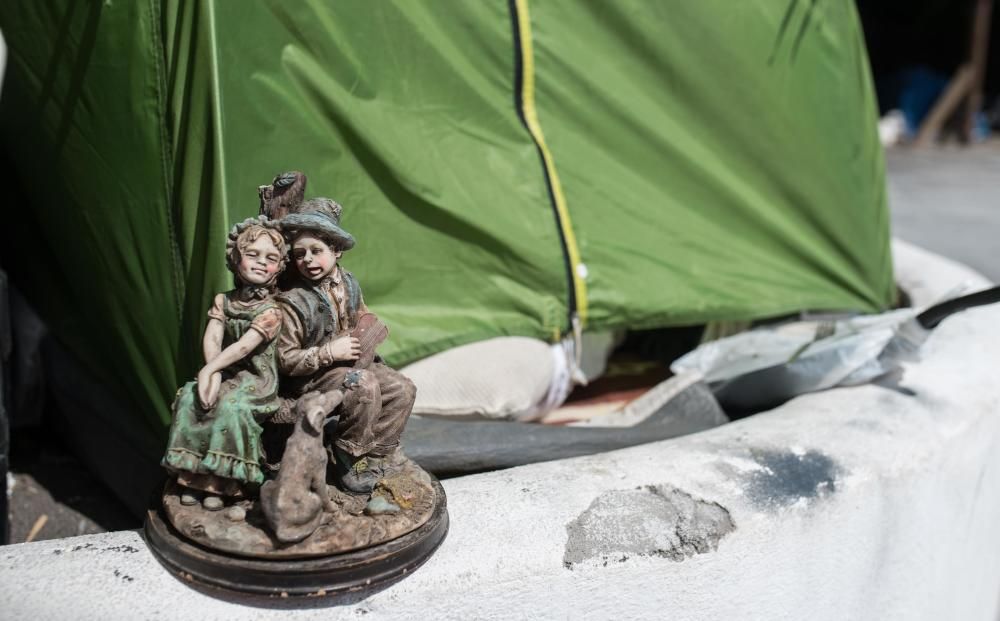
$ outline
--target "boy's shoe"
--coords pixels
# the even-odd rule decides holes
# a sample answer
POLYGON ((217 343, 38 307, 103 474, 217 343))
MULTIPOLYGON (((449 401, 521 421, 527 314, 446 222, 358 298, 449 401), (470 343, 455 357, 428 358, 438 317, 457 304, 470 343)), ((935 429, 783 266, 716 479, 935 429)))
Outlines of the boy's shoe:
POLYGON ((357 494, 370 494, 375 486, 385 475, 385 459, 369 455, 356 457, 345 452, 338 447, 334 447, 336 459, 336 477, 344 490, 357 494))

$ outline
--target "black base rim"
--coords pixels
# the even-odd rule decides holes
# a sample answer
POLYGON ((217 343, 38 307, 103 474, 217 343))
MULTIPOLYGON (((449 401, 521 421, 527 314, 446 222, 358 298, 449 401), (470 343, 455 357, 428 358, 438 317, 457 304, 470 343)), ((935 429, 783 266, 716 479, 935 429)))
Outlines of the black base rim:
POLYGON ((436 504, 428 521, 410 533, 378 545, 332 556, 303 559, 270 560, 235 556, 207 548, 183 538, 166 519, 158 497, 155 506, 148 511, 145 526, 146 539, 156 558, 172 573, 185 581, 230 592, 275 597, 332 596, 382 587, 403 578, 424 563, 444 540, 449 526, 446 496, 439 482, 432 478, 436 504))

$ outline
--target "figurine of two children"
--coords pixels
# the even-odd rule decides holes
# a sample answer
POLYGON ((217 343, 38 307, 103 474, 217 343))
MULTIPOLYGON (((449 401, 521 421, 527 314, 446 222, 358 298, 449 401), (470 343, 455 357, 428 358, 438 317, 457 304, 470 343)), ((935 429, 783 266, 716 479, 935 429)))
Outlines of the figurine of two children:
POLYGON ((178 391, 163 465, 177 477, 183 506, 201 504, 206 510, 221 510, 228 500, 251 494, 265 481, 261 424, 292 412, 311 421, 321 435, 327 417, 336 413, 337 421, 332 443, 337 483, 346 493, 367 494, 399 463, 399 440, 416 396, 413 382, 377 359, 365 368, 356 368, 362 344, 350 334, 367 310, 356 278, 337 264, 343 252, 355 246, 355 239, 340 226, 342 207, 330 199, 317 198, 303 201, 294 212, 274 221, 262 215, 237 224, 229 233, 226 255, 228 268, 234 275, 235 289, 215 296, 203 341, 205 363, 196 378, 178 391), (294 265, 294 273, 278 279, 289 258, 294 265), (294 399, 299 406, 288 409, 294 399))

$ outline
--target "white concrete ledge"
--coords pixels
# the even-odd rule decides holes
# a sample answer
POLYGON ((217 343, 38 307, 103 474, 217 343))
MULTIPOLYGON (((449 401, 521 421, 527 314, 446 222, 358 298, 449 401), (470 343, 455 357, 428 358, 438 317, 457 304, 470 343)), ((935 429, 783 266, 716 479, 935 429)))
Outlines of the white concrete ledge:
POLYGON ((1000 413, 1000 305, 967 311, 943 322, 925 346, 924 360, 909 367, 903 383, 914 395, 873 386, 833 390, 799 398, 775 410, 696 435, 590 457, 540 464, 446 481, 453 529, 435 556, 413 575, 383 591, 342 601, 278 602, 252 605, 215 599, 187 587, 159 567, 137 532, 123 532, 0 548, 0 617, 7 619, 354 619, 369 612, 376 619, 640 619, 996 619, 1000 592, 1000 413))

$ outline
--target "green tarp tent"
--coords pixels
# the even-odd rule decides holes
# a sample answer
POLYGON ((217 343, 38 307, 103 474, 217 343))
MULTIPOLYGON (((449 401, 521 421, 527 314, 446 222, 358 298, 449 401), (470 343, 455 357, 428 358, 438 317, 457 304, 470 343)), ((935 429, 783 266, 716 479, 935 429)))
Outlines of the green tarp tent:
POLYGON ((212 294, 230 285, 222 255, 229 226, 257 212, 256 188, 282 170, 299 169, 309 174, 309 194, 331 196, 345 206, 344 224, 360 242, 343 261, 361 280, 367 301, 394 329, 384 353, 396 365, 466 342, 505 334, 557 339, 577 316, 588 330, 654 327, 773 316, 805 309, 880 310, 893 294, 883 162, 875 130, 875 103, 859 24, 852 1, 678 1, 300 2, 221 0, 11 0, 0 4, 0 26, 10 50, 0 116, 3 146, 22 194, 6 204, 5 265, 63 342, 126 399, 148 428, 164 433, 174 390, 197 370, 200 333, 212 294))

